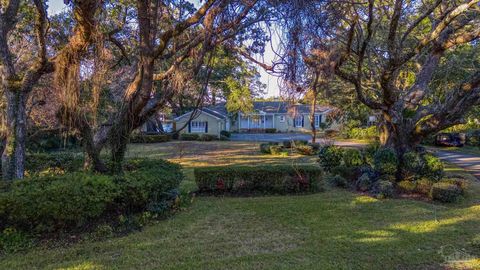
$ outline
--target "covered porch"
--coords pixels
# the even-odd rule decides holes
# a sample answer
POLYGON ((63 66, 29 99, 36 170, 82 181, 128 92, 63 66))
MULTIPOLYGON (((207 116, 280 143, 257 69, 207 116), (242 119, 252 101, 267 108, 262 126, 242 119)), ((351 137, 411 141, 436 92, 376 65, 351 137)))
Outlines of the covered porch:
POLYGON ((274 114, 261 113, 257 113, 255 114, 250 114, 246 115, 240 114, 238 124, 239 122, 239 130, 242 131, 249 131, 253 132, 257 131, 260 132, 265 130, 266 129, 271 129, 275 128, 274 119, 274 114))

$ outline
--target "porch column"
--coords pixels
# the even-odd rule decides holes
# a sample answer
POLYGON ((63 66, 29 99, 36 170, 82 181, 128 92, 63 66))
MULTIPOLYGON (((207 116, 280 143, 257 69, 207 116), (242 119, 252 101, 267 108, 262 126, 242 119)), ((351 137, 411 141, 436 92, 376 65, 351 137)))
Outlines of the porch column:
POLYGON ((247 129, 250 129, 250 116, 248 116, 247 119, 247 129))
POLYGON ((267 116, 263 115, 263 127, 265 130, 266 126, 266 117, 267 116))

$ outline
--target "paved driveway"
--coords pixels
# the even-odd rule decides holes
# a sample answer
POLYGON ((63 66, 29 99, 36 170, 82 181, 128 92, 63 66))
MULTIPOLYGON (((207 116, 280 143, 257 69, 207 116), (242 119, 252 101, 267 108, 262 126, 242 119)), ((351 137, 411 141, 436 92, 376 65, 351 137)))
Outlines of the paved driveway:
POLYGON ((436 149, 432 152, 442 160, 456 165, 466 170, 479 179, 480 179, 480 158, 479 156, 451 151, 446 151, 436 149))

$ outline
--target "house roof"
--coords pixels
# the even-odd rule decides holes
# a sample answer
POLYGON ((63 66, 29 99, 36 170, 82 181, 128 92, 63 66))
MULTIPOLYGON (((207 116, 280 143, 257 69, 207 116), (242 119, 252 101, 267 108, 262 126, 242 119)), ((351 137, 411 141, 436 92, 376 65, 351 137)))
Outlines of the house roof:
MULTIPOLYGON (((296 113, 305 114, 310 113, 310 105, 300 104, 289 104, 288 102, 280 101, 255 101, 253 103, 254 111, 258 112, 271 113, 283 114, 292 113, 296 113)), ((228 111, 227 111, 225 102, 212 105, 198 109, 217 118, 224 119, 228 116, 228 111)), ((329 111, 332 108, 328 106, 316 106, 315 113, 321 113, 329 111)), ((190 112, 185 114, 177 117, 177 119, 189 114, 190 112)))

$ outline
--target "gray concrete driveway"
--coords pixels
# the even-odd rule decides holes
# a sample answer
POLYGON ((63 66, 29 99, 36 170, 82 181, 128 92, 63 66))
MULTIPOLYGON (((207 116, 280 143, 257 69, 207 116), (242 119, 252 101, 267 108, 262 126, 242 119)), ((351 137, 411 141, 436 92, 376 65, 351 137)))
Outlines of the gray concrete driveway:
POLYGON ((464 169, 469 172, 473 175, 478 179, 480 179, 480 158, 479 156, 451 151, 447 151, 435 149, 435 150, 431 151, 438 157, 442 160, 456 165, 464 169))

